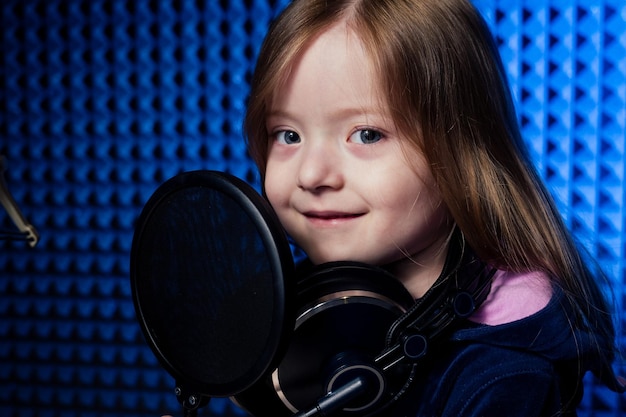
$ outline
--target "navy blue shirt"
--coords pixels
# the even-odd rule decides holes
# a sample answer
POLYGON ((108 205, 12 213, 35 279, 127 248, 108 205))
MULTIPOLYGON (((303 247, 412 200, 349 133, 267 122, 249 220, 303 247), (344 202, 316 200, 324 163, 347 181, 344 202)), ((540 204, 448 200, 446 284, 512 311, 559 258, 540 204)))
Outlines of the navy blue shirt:
MULTIPOLYGON (((466 322, 430 354, 424 364, 420 365, 412 385, 399 401, 380 415, 397 417, 406 416, 431 417, 496 416, 521 417, 564 415, 573 417, 582 395, 582 372, 578 372, 580 358, 584 370, 598 370, 599 359, 594 356, 589 335, 577 330, 572 330, 561 291, 555 291, 550 303, 540 311, 526 318, 506 324, 491 326, 466 322)), ((611 370, 606 370, 601 377, 613 390, 623 391, 611 370)))

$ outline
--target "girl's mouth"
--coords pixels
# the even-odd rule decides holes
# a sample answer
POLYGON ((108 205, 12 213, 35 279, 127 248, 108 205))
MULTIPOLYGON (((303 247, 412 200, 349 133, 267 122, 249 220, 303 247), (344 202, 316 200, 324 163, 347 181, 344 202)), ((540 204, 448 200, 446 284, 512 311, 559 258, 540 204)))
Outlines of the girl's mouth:
POLYGON ((364 213, 351 213, 332 211, 311 211, 303 213, 306 218, 313 223, 317 225, 329 225, 340 224, 360 217, 364 215, 364 213))

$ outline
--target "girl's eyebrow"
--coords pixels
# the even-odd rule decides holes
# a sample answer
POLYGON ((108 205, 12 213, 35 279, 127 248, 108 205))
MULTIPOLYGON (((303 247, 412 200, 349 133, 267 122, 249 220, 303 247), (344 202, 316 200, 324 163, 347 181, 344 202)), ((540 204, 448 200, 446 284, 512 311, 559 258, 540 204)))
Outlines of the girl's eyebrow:
POLYGON ((281 117, 290 118, 291 116, 289 112, 285 110, 279 109, 273 109, 267 113, 267 118, 274 117, 281 117))
POLYGON ((266 123, 278 121, 283 122, 281 121, 286 121, 290 123, 298 123, 299 121, 298 117, 286 110, 279 109, 275 109, 270 111, 265 117, 266 123))
MULTIPOLYGON (((388 120, 391 118, 388 112, 383 109, 375 107, 346 107, 344 108, 332 111, 331 119, 344 120, 353 117, 361 116, 383 118, 381 119, 388 120)), ((284 109, 273 109, 267 114, 267 118, 271 118, 274 117, 279 118, 298 119, 292 113, 284 109)))

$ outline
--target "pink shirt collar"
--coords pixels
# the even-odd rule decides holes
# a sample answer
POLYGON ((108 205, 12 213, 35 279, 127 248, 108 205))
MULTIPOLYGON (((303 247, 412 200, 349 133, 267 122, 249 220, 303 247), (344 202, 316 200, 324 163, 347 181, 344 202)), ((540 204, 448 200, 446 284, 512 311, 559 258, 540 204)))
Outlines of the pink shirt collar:
POLYGON ((490 325, 496 325, 508 323, 525 318, 543 309, 548 303, 552 295, 552 289, 550 280, 547 274, 540 272, 516 273, 499 270, 494 275, 490 293, 485 301, 469 319, 475 322, 490 325))

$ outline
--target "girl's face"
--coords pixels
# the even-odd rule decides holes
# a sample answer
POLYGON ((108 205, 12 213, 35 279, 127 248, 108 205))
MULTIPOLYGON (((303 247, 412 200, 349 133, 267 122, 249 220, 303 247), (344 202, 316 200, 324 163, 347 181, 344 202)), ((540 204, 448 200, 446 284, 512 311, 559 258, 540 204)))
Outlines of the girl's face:
MULTIPOLYGON (((377 88, 376 77, 360 41, 345 23, 335 25, 315 39, 295 63, 285 85, 274 94, 266 127, 271 140, 264 187, 268 198, 286 230, 305 251, 314 264, 345 259, 379 265, 399 264, 397 272, 426 275, 431 284, 441 270, 445 256, 445 246, 450 228, 445 209, 424 159, 397 130, 384 106, 384 92, 377 88)), ((423 283, 411 291, 417 296, 430 286, 423 283)))

